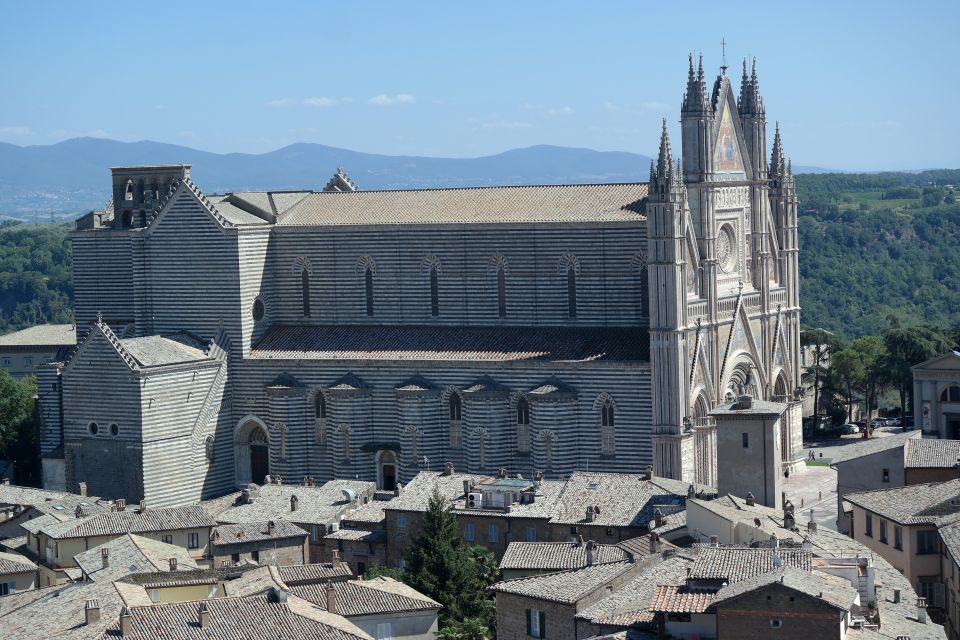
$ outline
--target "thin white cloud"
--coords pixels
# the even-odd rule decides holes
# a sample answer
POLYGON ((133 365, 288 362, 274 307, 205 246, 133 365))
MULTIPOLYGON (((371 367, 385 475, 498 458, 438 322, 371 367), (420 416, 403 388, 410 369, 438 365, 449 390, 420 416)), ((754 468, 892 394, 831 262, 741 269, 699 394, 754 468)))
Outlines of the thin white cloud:
POLYGON ((292 105, 296 102, 292 99, 288 98, 278 99, 272 100, 267 103, 267 106, 275 108, 287 107, 292 105))
POLYGON ((573 108, 568 105, 564 105, 566 106, 555 108, 551 108, 547 110, 547 115, 553 116, 564 115, 572 115, 574 112, 573 108))
POLYGON ((33 132, 30 127, 22 126, 5 126, 0 128, 0 136, 27 136, 32 134, 33 132))
POLYGON ((368 100, 369 103, 376 106, 394 106, 404 104, 411 104, 415 102, 415 97, 408 94, 399 94, 392 96, 385 94, 379 94, 379 95, 372 97, 368 100))
POLYGON ((311 98, 307 98, 303 100, 303 104, 307 106, 322 107, 328 107, 333 106, 339 103, 339 100, 334 98, 322 97, 315 97, 311 98))

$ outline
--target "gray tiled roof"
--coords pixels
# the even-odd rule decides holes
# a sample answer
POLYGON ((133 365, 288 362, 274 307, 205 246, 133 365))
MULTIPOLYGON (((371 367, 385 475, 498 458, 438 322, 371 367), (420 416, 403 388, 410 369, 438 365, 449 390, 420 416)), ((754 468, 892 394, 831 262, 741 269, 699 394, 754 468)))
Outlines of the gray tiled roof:
POLYGON ((131 508, 121 511, 102 513, 88 517, 44 526, 41 530, 54 539, 115 535, 127 533, 142 533, 212 527, 217 523, 198 505, 150 508, 144 512, 131 508))
MULTIPOLYGON (((770 548, 757 548, 725 546, 721 547, 700 547, 690 575, 691 579, 738 581, 766 573, 774 569, 774 550, 770 548)), ((800 549, 780 548, 776 552, 784 566, 793 567, 810 572, 812 552, 800 549)))
MULTIPOLYGON (((357 580, 334 582, 330 583, 336 594, 336 613, 348 617, 422 611, 435 611, 441 608, 440 604, 403 583, 383 576, 367 580, 357 580)), ((323 584, 305 584, 290 587, 291 593, 315 604, 321 608, 327 609, 327 586, 323 584)))
POLYGON ((384 510, 389 501, 380 499, 373 499, 350 512, 341 520, 343 526, 349 523, 356 523, 373 524, 382 523, 385 517, 384 510))
MULTIPOLYGON (((582 542, 511 542, 506 549, 500 564, 501 571, 510 569, 519 570, 525 569, 536 570, 562 570, 579 568, 587 566, 587 544, 582 542)), ((625 550, 615 545, 597 544, 593 550, 593 564, 604 564, 631 560, 631 555, 625 550)))
POLYGON ((848 494, 842 499, 855 505, 901 524, 933 524, 941 517, 960 512, 960 501, 956 500, 960 492, 960 478, 950 481, 938 483, 928 483, 848 494))
POLYGON ((543 574, 499 582, 490 587, 493 591, 512 594, 549 601, 567 604, 572 604, 635 567, 631 561, 615 563, 595 565, 572 570, 543 574))
POLYGON ((215 527, 212 533, 211 544, 215 547, 255 541, 277 540, 293 538, 298 538, 302 539, 309 535, 307 531, 290 522, 281 519, 273 521, 274 529, 271 535, 268 521, 236 524, 222 524, 215 527))
POLYGON ((14 346, 41 346, 46 347, 70 345, 75 345, 77 341, 76 326, 71 324, 54 325, 50 324, 43 324, 30 327, 0 336, 0 348, 14 346))
POLYGON ((525 362, 649 361, 649 340, 645 329, 636 327, 474 327, 408 326, 357 326, 275 325, 251 350, 249 358, 265 359, 451 361, 460 362, 525 362))
POLYGON ((140 366, 148 367, 199 361, 209 359, 207 354, 195 344, 189 344, 187 340, 181 340, 168 337, 154 335, 120 340, 124 350, 135 359, 140 366))
POLYGON ((386 531, 381 530, 350 529, 341 527, 340 529, 325 536, 325 539, 332 540, 342 540, 355 542, 378 543, 385 543, 387 539, 386 531))
POLYGON ((385 510, 426 511, 429 501, 434 489, 438 490, 447 501, 451 501, 464 495, 463 486, 464 479, 475 483, 489 477, 480 475, 457 473, 447 476, 440 472, 420 472, 408 483, 399 496, 388 502, 385 506, 385 510))
POLYGON ((36 506, 50 500, 56 500, 68 495, 63 492, 56 492, 33 488, 7 484, 0 484, 0 505, 36 506))
MULTIPOLYGON (((5 609, 7 613, 0 618, 0 634, 5 638, 20 640, 87 640, 101 637, 102 632, 115 620, 123 604, 117 589, 109 582, 83 582, 42 589, 35 594, 31 592, 15 606, 5 609), (88 600, 95 600, 100 608, 101 618, 89 626, 85 624, 84 606, 88 600)), ((9 598, 19 598, 20 594, 0 598, 3 602, 9 598)))
POLYGON ((658 585, 650 606, 650 611, 654 612, 677 613, 705 613, 714 600, 714 593, 700 590, 692 590, 683 585, 668 584, 670 585, 658 585))
POLYGON ((825 573, 799 569, 785 566, 779 569, 750 577, 724 587, 717 592, 712 606, 719 608, 740 596, 773 585, 782 585, 787 588, 821 599, 827 604, 842 611, 848 611, 858 596, 857 590, 846 580, 825 573))
POLYGON ((831 460, 831 466, 848 461, 903 446, 908 439, 921 437, 918 430, 889 436, 881 437, 876 436, 850 444, 845 444, 831 460))
POLYGON ((344 563, 315 563, 300 565, 279 565, 276 569, 280 578, 289 586, 316 583, 325 584, 327 581, 353 577, 353 573, 348 564, 344 563))
POLYGON ((641 222, 645 220, 644 214, 647 183, 628 184, 605 184, 487 187, 385 191, 329 192, 310 194, 278 218, 278 224, 286 226, 401 224, 479 224, 514 223, 641 222))
POLYGON ((956 468, 960 463, 960 440, 922 439, 907 440, 905 451, 905 468, 956 468))
POLYGON ((626 627, 636 625, 647 625, 653 622, 654 616, 649 607, 658 585, 663 584, 678 584, 683 582, 692 561, 683 556, 674 556, 652 565, 623 584, 609 596, 577 613, 576 619, 585 620, 597 625, 626 627))
POLYGON ((76 555, 74 559, 85 574, 95 581, 113 581, 133 573, 163 571, 169 571, 171 557, 176 559, 178 570, 196 569, 197 565, 187 550, 178 546, 131 534, 127 534, 76 555), (108 565, 104 568, 102 552, 105 548, 108 553, 108 565))
MULTIPOLYGON (((132 637, 149 639, 161 637, 171 640, 210 640, 243 638, 247 640, 275 640, 279 638, 296 638, 300 640, 354 640, 358 638, 369 640, 370 636, 340 616, 332 615, 301 599, 291 596, 280 602, 272 592, 250 596, 215 598, 202 601, 209 610, 209 624, 202 628, 198 623, 200 601, 134 607, 130 609, 131 615, 132 637)), ((120 625, 118 620, 111 627, 109 637, 119 636, 120 625)))
POLYGON ((0 552, 0 575, 7 574, 27 572, 36 570, 37 565, 27 557, 18 553, 6 552, 0 552))
POLYGON ((960 519, 952 522, 944 524, 938 527, 938 532, 945 547, 949 550, 954 562, 960 562, 960 519))
MULTIPOLYGON (((502 518, 517 519, 548 519, 552 517, 558 500, 566 485, 561 481, 543 480, 533 489, 534 503, 515 503, 511 505, 509 511, 484 508, 479 509, 467 507, 466 498, 461 496, 453 502, 452 507, 454 512, 462 515, 475 514, 495 515, 502 518)), ((484 482, 476 483, 482 486, 484 482)), ((495 478, 490 482, 497 482, 495 478)))
POLYGON ((266 519, 283 520, 301 524, 328 524, 339 520, 340 515, 351 505, 343 493, 346 488, 358 496, 372 491, 374 483, 365 481, 343 480, 333 480, 319 486, 281 485, 271 484, 262 486, 255 490, 252 502, 248 504, 235 504, 220 512, 215 518, 222 523, 262 522, 266 519), (297 511, 291 511, 291 496, 297 496, 297 511))
POLYGON ((574 472, 567 482, 553 513, 552 522, 570 524, 589 524, 586 517, 586 508, 590 506, 599 508, 599 513, 595 514, 592 524, 600 526, 625 526, 645 528, 653 518, 658 505, 669 505, 679 509, 686 495, 685 491, 681 496, 666 490, 639 475, 592 472, 574 472))
POLYGON ((739 403, 727 404, 721 405, 711 411, 709 415, 716 416, 739 415, 754 415, 759 416, 782 415, 789 405, 782 403, 753 399, 750 408, 740 408, 739 403))

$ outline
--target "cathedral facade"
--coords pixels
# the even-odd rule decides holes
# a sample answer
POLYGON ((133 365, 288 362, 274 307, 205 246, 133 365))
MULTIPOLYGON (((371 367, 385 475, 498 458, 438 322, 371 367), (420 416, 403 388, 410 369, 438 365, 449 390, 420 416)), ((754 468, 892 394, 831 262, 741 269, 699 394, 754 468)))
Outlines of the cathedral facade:
MULTIPOLYGON (((48 424, 44 442, 60 442, 68 487, 84 480, 91 493, 163 504, 189 503, 271 475, 291 481, 340 477, 375 480, 385 489, 449 462, 466 471, 566 476, 575 470, 634 472, 652 462, 658 474, 708 485, 716 484, 716 432, 709 411, 743 393, 794 403, 799 347, 796 196, 777 132, 768 164, 765 115, 755 71, 743 75, 738 99, 724 70, 711 90, 692 61, 681 118, 682 158, 674 159, 666 128, 648 183, 363 191, 340 169, 322 191, 244 192, 207 196, 191 181, 189 165, 114 168, 112 204, 79 220, 73 236, 76 322, 90 329, 70 358, 56 367, 61 380, 40 390, 63 401, 60 424, 48 424)), ((802 457, 799 409, 795 426, 785 431, 781 454, 788 465, 802 457)))

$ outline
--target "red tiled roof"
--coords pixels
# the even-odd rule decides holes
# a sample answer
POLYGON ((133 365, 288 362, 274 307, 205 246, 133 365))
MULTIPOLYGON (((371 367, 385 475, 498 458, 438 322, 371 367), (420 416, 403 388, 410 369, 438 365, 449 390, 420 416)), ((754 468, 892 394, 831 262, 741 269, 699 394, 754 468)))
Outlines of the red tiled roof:
POLYGON ((714 598, 715 594, 702 592, 688 591, 684 585, 659 585, 656 590, 650 606, 650 611, 670 613, 703 613, 708 609, 714 598))

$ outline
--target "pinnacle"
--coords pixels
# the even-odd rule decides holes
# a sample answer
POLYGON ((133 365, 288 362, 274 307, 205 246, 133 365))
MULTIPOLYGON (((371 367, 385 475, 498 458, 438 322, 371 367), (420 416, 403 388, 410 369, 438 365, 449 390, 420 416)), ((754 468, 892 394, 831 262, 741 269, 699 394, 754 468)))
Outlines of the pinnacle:
POLYGON ((664 118, 662 122, 662 130, 659 154, 657 164, 657 175, 660 177, 668 176, 672 171, 672 166, 673 162, 666 119, 664 118))

